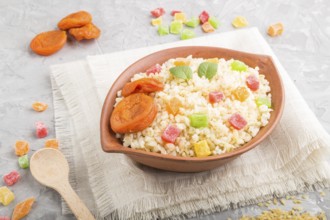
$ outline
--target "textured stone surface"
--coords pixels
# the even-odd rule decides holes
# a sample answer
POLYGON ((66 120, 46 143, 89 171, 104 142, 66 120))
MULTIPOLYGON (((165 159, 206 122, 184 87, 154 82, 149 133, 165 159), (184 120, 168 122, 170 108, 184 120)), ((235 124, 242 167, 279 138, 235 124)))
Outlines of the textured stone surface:
MULTIPOLYGON (((49 128, 49 138, 55 137, 51 90, 49 75, 49 65, 81 59, 89 55, 94 55, 164 43, 179 40, 179 35, 170 35, 162 37, 157 36, 156 28, 150 25, 150 18, 149 11, 157 7, 164 7, 167 13, 164 19, 168 24, 172 17, 168 14, 172 10, 182 10, 189 16, 196 16, 203 10, 207 10, 211 14, 218 17, 223 25, 214 33, 219 33, 232 30, 231 21, 237 15, 244 15, 249 22, 249 26, 254 26, 258 27, 288 72, 309 105, 326 130, 330 134, 330 2, 326 0, 297 0, 291 1, 279 0, 259 1, 255 0, 249 1, 234 0, 174 1, 146 0, 142 1, 128 0, 71 1, 49 0, 12 0, 10 1, 0 1, 0 128, 0 176, 14 169, 18 169, 22 176, 21 181, 11 187, 16 195, 16 201, 21 201, 30 196, 35 196, 37 200, 31 213, 26 219, 75 219, 71 216, 61 216, 60 199, 57 193, 35 182, 28 170, 19 169, 13 146, 17 139, 24 139, 30 142, 31 148, 30 157, 35 150, 43 146, 45 139, 37 139, 34 134, 34 122, 40 120, 45 122, 49 128), (84 42, 78 43, 72 40, 59 52, 49 57, 42 57, 32 53, 29 49, 30 40, 38 33, 54 29, 60 19, 70 13, 83 9, 93 14, 94 23, 99 26, 102 31, 101 37, 95 41, 84 42), (266 33, 267 25, 282 21, 285 28, 283 36, 274 38, 268 37, 266 33), (36 100, 45 102, 50 105, 48 110, 42 113, 34 112, 30 106, 36 100)), ((330 191, 326 191, 326 197, 320 197, 318 192, 310 193, 310 199, 303 205, 311 211, 318 211, 322 209, 330 216, 330 191)), ((263 210, 254 206, 209 216, 204 219, 224 219, 228 217, 235 219, 245 213, 256 214, 263 210)), ((0 206, 0 215, 10 215, 14 207, 13 203, 6 207, 0 206)), ((196 36, 205 35, 200 28, 196 28, 196 36)))

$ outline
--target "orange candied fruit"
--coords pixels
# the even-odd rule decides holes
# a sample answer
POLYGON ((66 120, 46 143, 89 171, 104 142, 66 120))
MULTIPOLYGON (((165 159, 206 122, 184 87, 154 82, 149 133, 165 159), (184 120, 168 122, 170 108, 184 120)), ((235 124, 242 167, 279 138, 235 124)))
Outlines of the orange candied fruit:
POLYGON ((283 30, 284 28, 282 23, 278 23, 276 24, 270 25, 267 32, 269 36, 271 36, 272 37, 281 35, 283 32, 283 30))
POLYGON ((35 198, 33 197, 27 199, 26 200, 19 203, 15 206, 12 216, 11 220, 19 220, 23 218, 28 215, 31 209, 34 202, 35 202, 35 198))
POLYGON ((238 100, 242 102, 246 100, 249 96, 250 95, 248 89, 245 87, 239 87, 237 88, 233 91, 233 93, 234 97, 238 100))
POLYGON ((190 61, 184 58, 178 58, 174 61, 174 65, 177 66, 189 66, 190 65, 190 61))
POLYGON ((15 154, 18 156, 22 156, 28 153, 29 149, 29 143, 26 141, 22 140, 18 140, 17 142, 16 140, 15 147, 15 154))
POLYGON ((178 114, 178 113, 180 109, 181 106, 182 108, 182 104, 181 101, 177 98, 175 97, 171 99, 167 102, 166 103, 166 109, 168 113, 174 115, 178 114))
POLYGON ((58 149, 59 147, 59 143, 57 139, 49 139, 47 140, 46 140, 45 144, 45 148, 51 148, 58 149))
POLYGON ((32 105, 33 110, 38 111, 36 112, 41 112, 45 111, 48 107, 49 106, 45 103, 36 101, 36 103, 35 101, 32 105))
POLYGON ((208 22, 205 22, 202 26, 203 31, 206 33, 214 32, 215 30, 212 25, 208 22))

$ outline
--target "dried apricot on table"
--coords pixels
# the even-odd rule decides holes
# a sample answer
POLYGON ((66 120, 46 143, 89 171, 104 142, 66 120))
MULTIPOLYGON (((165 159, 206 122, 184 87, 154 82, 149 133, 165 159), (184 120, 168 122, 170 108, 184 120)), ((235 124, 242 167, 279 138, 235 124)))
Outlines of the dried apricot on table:
POLYGON ((36 103, 35 101, 32 105, 33 110, 38 111, 36 112, 41 112, 46 110, 48 107, 49 106, 45 103, 36 101, 36 103))
POLYGON ((110 122, 111 127, 114 132, 119 133, 124 133, 141 131, 149 126, 153 121, 156 116, 157 112, 157 107, 155 103, 153 98, 149 96, 142 93, 137 93, 128 96, 121 100, 118 104, 114 109, 111 115, 110 122))
POLYGON ((78 11, 78 12, 70 14, 62 19, 61 20, 57 25, 59 29, 63 30, 67 30, 71 28, 81 27, 92 22, 92 18, 91 14, 85 11, 78 11))
POLYGON ((267 32, 269 36, 271 36, 272 37, 281 35, 283 32, 283 25, 282 23, 278 23, 276 24, 270 25, 267 32))
POLYGON ((93 24, 91 23, 84 26, 77 28, 71 28, 69 31, 69 32, 75 39, 79 41, 85 39, 94 39, 99 37, 101 33, 100 29, 93 24))
POLYGON ((31 197, 17 204, 14 209, 12 216, 12 220, 19 220, 23 218, 28 215, 30 211, 35 200, 35 198, 31 197))
POLYGON ((47 56, 57 52, 58 51, 64 46, 67 40, 67 36, 65 31, 55 30, 54 31, 50 31, 41 33, 36 36, 36 37, 31 40, 30 46, 31 50, 40 55, 47 56))
POLYGON ((162 91, 164 87, 163 83, 157 80, 158 79, 148 78, 143 78, 126 84, 125 85, 122 90, 122 96, 126 97, 134 93, 149 93, 158 91, 162 91))

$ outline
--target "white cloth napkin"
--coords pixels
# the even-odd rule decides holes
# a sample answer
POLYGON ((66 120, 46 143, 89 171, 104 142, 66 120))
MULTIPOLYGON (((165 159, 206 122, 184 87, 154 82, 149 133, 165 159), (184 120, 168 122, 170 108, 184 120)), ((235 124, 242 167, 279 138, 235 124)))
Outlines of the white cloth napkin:
MULTIPOLYGON (((54 100, 56 134, 61 143, 61 149, 69 161, 70 167, 70 179, 71 183, 78 194, 99 219, 151 219, 172 217, 181 218, 196 216, 263 201, 275 196, 326 187, 330 185, 330 167, 325 157, 329 156, 330 139, 299 93, 286 72, 273 53, 269 46, 256 28, 211 35, 190 40, 96 56, 89 57, 85 60, 53 66, 51 72, 54 100), (214 170, 193 174, 185 174, 160 171, 134 163, 124 155, 104 153, 100 145, 99 122, 102 103, 112 83, 127 66, 143 56, 162 49, 187 45, 194 45, 215 46, 262 54, 267 54, 272 56, 285 84, 286 100, 285 107, 282 119, 271 135, 260 145, 231 162, 214 170)), ((68 209, 63 205, 63 213, 68 213, 68 209)))

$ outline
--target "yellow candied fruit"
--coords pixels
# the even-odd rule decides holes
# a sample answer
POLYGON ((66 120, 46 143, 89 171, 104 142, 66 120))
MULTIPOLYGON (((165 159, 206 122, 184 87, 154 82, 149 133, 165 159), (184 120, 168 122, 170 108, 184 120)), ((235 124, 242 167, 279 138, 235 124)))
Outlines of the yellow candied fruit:
POLYGON ((219 59, 217 58, 209 58, 211 59, 207 59, 206 62, 209 62, 218 64, 219 63, 219 59))
POLYGON ((281 35, 283 32, 283 25, 282 23, 278 23, 276 24, 270 25, 267 32, 269 36, 271 36, 272 37, 281 35))
POLYGON ((18 156, 22 156, 28 153, 29 149, 29 143, 27 141, 19 140, 17 142, 16 140, 15 147, 15 154, 18 156))
POLYGON ((202 29, 205 33, 209 33, 215 31, 214 27, 208 22, 206 22, 202 25, 202 29))
POLYGON ((5 206, 9 205, 15 198, 15 196, 13 192, 11 190, 4 186, 5 187, 0 187, 0 203, 1 203, 5 206))
POLYGON ((190 65, 190 61, 184 58, 178 58, 174 61, 174 65, 177 66, 189 66, 190 65))
POLYGON ((181 102, 178 98, 174 97, 167 102, 166 103, 166 109, 168 113, 174 115, 178 114, 180 107, 182 107, 182 103, 181 102))
POLYGON ((162 16, 159 17, 151 20, 151 24, 154 26, 157 26, 162 24, 162 16))
POLYGON ((247 88, 245 87, 239 87, 237 88, 232 92, 235 98, 236 99, 242 102, 246 100, 249 96, 250 95, 247 88))
POLYGON ((48 107, 48 105, 47 104, 42 102, 37 102, 37 101, 33 103, 32 106, 33 110, 38 111, 36 112, 40 112, 45 111, 48 107))
POLYGON ((195 153, 197 157, 205 157, 210 155, 211 153, 210 149, 206 140, 204 140, 193 144, 195 153))
POLYGON ((232 24, 235 28, 239 28, 246 27, 248 24, 248 22, 245 17, 241 16, 237 16, 237 18, 236 16, 232 22, 232 24))
POLYGON ((58 149, 59 147, 59 143, 57 139, 49 139, 47 140, 46 140, 45 144, 45 148, 51 148, 58 149))
POLYGON ((186 17, 185 13, 179 12, 181 13, 175 13, 174 18, 174 20, 184 22, 186 22, 186 17))

